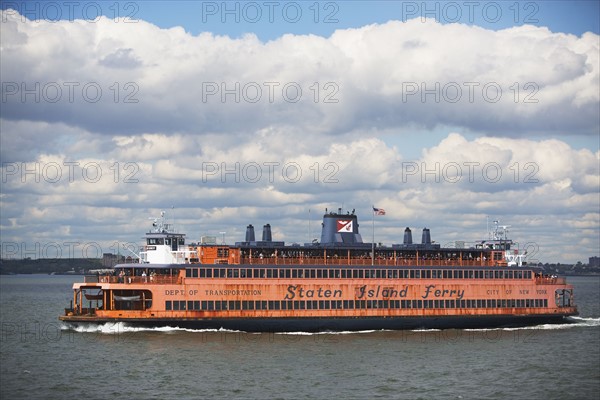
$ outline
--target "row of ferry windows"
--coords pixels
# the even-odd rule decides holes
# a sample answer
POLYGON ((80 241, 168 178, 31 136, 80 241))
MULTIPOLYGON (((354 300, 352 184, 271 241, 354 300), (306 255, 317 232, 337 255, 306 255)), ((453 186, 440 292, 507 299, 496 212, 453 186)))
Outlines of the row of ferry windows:
POLYGON ((548 307, 548 299, 499 299, 485 300, 318 300, 313 300, 251 301, 166 301, 166 311, 173 311, 198 310, 205 311, 238 310, 320 310, 343 309, 432 309, 477 308, 511 308, 548 307))
POLYGON ((421 279, 531 279, 533 271, 523 270, 470 270, 454 269, 450 270, 422 269, 294 269, 282 268, 278 269, 252 268, 188 268, 185 277, 192 278, 298 278, 316 279, 323 278, 349 278, 353 279, 370 278, 421 279))

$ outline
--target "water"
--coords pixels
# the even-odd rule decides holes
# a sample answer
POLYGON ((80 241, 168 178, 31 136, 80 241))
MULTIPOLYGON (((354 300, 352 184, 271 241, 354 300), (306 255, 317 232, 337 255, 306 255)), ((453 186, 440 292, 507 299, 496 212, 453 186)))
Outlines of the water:
POLYGON ((170 328, 140 331, 129 330, 119 324, 95 327, 88 332, 75 332, 62 329, 57 318, 71 298, 71 284, 82 277, 64 276, 23 275, 0 277, 1 330, 0 335, 0 399, 213 399, 217 398, 238 399, 372 399, 600 399, 600 277, 568 278, 574 284, 580 313, 574 324, 548 325, 518 329, 374 332, 309 334, 252 334, 241 332, 192 331, 170 328))

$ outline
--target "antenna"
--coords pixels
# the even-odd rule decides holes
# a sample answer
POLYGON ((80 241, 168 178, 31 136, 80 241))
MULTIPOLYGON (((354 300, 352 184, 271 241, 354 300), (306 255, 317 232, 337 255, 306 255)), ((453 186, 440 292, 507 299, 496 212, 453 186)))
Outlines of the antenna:
POLYGON ((308 212, 308 241, 310 244, 311 238, 311 211, 309 207, 308 212))

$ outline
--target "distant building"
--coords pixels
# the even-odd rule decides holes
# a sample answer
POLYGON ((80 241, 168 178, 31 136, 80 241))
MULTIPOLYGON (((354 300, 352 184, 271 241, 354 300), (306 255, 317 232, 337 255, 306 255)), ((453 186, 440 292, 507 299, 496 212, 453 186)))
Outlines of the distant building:
POLYGON ((592 267, 600 267, 600 257, 595 256, 589 258, 589 266, 592 267))
POLYGON ((127 259, 123 256, 110 253, 103 253, 102 264, 103 268, 111 268, 120 263, 125 263, 127 259))

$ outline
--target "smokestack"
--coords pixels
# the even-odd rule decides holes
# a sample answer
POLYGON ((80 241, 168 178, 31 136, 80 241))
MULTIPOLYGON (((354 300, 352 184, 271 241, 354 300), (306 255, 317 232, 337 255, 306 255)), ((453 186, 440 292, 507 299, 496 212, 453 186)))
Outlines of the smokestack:
POLYGON ((430 230, 428 228, 424 228, 422 234, 422 244, 431 244, 430 230))
POLYGON ((414 243, 413 242, 412 239, 412 233, 409 227, 406 227, 406 228, 404 232, 404 242, 403 242, 405 245, 414 243))
POLYGON ((263 226, 263 230, 262 241, 270 242, 272 241, 271 228, 270 224, 267 224, 263 226))
POLYGON ((254 228, 252 224, 251 224, 247 226, 245 240, 247 242, 254 242, 255 240, 255 233, 254 228))

